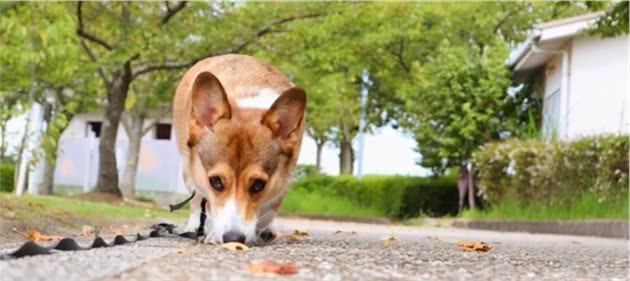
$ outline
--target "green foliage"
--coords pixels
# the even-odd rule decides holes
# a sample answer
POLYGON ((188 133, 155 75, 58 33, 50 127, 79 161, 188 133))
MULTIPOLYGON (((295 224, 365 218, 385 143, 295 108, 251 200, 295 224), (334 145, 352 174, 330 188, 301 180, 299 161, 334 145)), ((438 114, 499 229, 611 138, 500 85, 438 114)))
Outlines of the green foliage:
POLYGON ((629 12, 630 2, 626 1, 618 1, 610 6, 607 11, 595 24, 587 33, 593 35, 599 35, 603 37, 613 37, 629 33, 629 12))
POLYGON ((628 189, 628 136, 599 136, 585 138, 572 142, 547 142, 535 139, 523 140, 514 139, 503 142, 485 144, 482 149, 474 154, 474 162, 478 165, 480 191, 486 200, 495 204, 510 196, 525 204, 531 202, 546 206, 557 204, 570 207, 574 200, 583 194, 594 194, 599 202, 610 201, 614 202, 627 195, 628 189))
POLYGON ((317 190, 309 191, 302 189, 290 189, 284 199, 280 208, 280 213, 295 214, 321 214, 343 216, 370 217, 384 217, 387 215, 383 211, 372 207, 361 206, 357 202, 347 198, 317 190))
POLYGON ((15 165, 11 163, 0 163, 0 191, 5 192, 12 192, 14 188, 15 165))
POLYGON ((293 176, 297 178, 314 175, 317 174, 317 170, 315 165, 309 164, 298 164, 295 169, 293 173, 293 176))
POLYGON ((455 178, 430 178, 395 176, 369 176, 359 179, 349 176, 310 176, 298 180, 291 185, 290 192, 315 192, 342 197, 364 207, 378 210, 388 217, 399 218, 413 217, 422 214, 433 216, 439 216, 449 214, 455 214, 457 210, 457 192, 455 178))
POLYGON ((462 213, 462 217, 474 219, 498 219, 521 220, 567 220, 590 219, 628 219, 629 209, 628 194, 621 193, 618 200, 610 200, 601 202, 596 194, 592 193, 584 193, 576 196, 570 205, 558 204, 546 205, 535 201, 521 202, 511 197, 504 198, 489 208, 483 209, 466 210, 462 213))

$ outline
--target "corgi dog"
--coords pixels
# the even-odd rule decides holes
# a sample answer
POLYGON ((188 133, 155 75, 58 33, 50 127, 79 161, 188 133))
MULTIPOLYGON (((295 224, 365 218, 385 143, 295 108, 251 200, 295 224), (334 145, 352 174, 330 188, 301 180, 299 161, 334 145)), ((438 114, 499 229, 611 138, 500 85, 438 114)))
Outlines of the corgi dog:
POLYGON ((302 141, 307 97, 305 91, 295 85, 281 72, 269 64, 250 56, 231 54, 207 58, 198 62, 185 73, 176 90, 173 105, 173 124, 178 148, 182 159, 184 184, 191 191, 196 191, 191 203, 191 213, 184 231, 195 231, 200 223, 202 199, 206 199, 207 218, 204 227, 205 242, 221 243, 236 242, 252 244, 271 239, 276 236, 270 226, 285 194, 289 177, 296 164, 302 141))

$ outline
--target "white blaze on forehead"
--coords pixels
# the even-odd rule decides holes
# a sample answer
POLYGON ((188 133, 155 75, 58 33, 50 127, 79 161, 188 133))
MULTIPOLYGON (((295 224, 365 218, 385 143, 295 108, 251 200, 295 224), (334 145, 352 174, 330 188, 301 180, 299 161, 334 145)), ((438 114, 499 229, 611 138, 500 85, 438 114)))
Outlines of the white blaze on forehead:
POLYGON ((237 105, 242 108, 258 108, 267 109, 271 107, 271 106, 280 95, 278 92, 271 88, 262 88, 256 92, 256 95, 248 97, 244 97, 236 100, 237 105))

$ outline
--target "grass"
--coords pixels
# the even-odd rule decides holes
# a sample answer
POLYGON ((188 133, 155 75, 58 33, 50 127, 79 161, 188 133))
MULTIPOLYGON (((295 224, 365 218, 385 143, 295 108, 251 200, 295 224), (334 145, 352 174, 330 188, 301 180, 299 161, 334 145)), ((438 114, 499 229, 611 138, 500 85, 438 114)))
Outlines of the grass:
POLYGON ((628 197, 627 193, 621 196, 619 200, 599 202, 597 196, 592 193, 585 193, 569 205, 556 204, 549 206, 542 206, 536 203, 524 204, 520 204, 515 200, 505 200, 496 205, 485 210, 468 210, 463 212, 461 216, 465 218, 476 219, 503 219, 526 220, 566 220, 589 219, 628 219, 629 206, 628 197))
POLYGON ((318 191, 309 192, 303 189, 290 189, 284 199, 279 212, 286 214, 320 214, 344 216, 375 217, 384 217, 387 216, 377 209, 361 206, 357 203, 345 198, 334 196, 318 191))
POLYGON ((56 213, 72 215, 79 217, 90 218, 169 218, 184 218, 187 214, 187 210, 181 210, 171 213, 165 210, 147 209, 130 205, 125 203, 115 204, 102 203, 62 197, 56 196, 35 196, 25 195, 18 197, 10 193, 0 192, 0 215, 10 210, 15 218, 22 219, 27 219, 30 217, 56 213))

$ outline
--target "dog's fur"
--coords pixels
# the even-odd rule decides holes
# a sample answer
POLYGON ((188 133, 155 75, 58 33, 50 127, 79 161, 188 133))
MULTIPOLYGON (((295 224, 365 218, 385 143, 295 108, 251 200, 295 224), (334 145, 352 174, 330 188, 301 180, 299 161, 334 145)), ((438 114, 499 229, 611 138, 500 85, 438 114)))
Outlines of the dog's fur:
POLYGON ((306 94, 278 70, 266 63, 253 57, 241 55, 225 55, 203 59, 186 72, 176 90, 173 107, 173 121, 178 147, 182 157, 185 184, 189 190, 198 190, 191 204, 191 212, 186 231, 193 231, 199 226, 200 204, 202 196, 207 199, 209 214, 205 228, 207 242, 223 242, 224 233, 237 232, 245 235, 247 243, 255 243, 263 232, 270 231, 269 227, 284 196, 288 178, 297 161, 304 128, 304 117, 306 105, 306 94), (257 179, 266 183, 261 192, 251 192, 250 188, 257 179), (217 176, 223 184, 223 192, 213 188, 209 180, 217 176))

